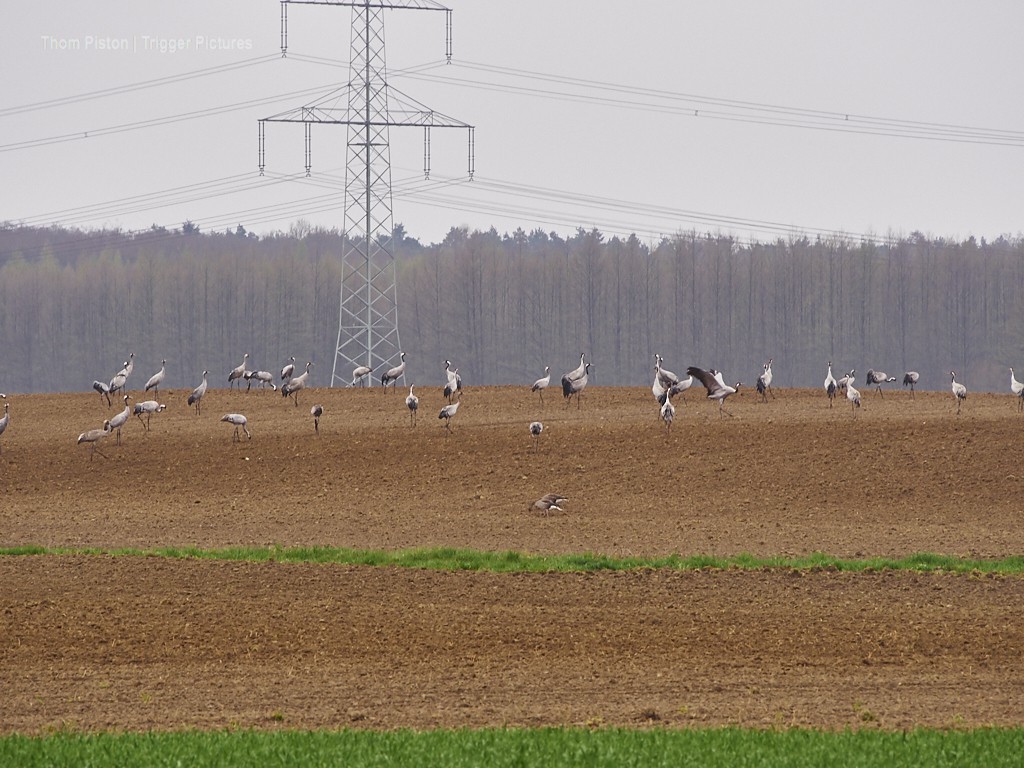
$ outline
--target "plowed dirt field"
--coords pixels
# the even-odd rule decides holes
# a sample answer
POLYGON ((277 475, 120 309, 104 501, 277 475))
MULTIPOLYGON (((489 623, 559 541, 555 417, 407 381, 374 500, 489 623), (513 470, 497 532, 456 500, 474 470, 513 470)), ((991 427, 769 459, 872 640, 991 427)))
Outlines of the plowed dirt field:
MULTIPOLYGON (((93 729, 416 727, 579 724, 873 727, 1024 725, 1024 578, 940 574, 731 571, 508 575, 304 564, 215 562, 137 556, 0 556, 0 732, 93 729)), ((649 389, 593 388, 568 409, 552 389, 544 406, 523 387, 468 388, 449 435, 439 422, 440 387, 417 387, 422 402, 414 428, 400 390, 305 390, 297 407, 274 392, 210 390, 196 416, 179 390, 160 394, 168 410, 153 416, 149 433, 135 416, 93 456, 75 437, 118 412, 95 394, 9 395, 11 425, 0 439, 0 546, 96 547, 319 545, 390 549, 445 546, 538 553, 797 555, 820 551, 844 557, 901 556, 923 551, 979 558, 1024 554, 1021 442, 1024 420, 1012 395, 971 393, 958 417, 951 393, 863 392, 864 406, 855 415, 843 399, 833 409, 820 391, 782 390, 765 404, 752 392, 729 399, 730 419, 692 389, 667 434, 649 389), (543 516, 527 507, 549 490, 569 496, 564 511, 543 516), (234 428, 218 420, 226 412, 246 413, 253 439, 232 442, 234 428), (309 410, 314 401, 326 408, 317 436, 309 410), (546 429, 535 442, 526 426, 539 417, 546 429)))

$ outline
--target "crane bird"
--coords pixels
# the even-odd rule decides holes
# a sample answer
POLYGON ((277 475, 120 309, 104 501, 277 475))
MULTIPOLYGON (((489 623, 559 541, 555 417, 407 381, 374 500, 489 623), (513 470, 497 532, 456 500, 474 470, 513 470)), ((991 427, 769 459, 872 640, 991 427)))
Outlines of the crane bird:
POLYGON ((853 385, 852 371, 846 386, 846 396, 851 405, 851 412, 855 414, 855 409, 860 407, 861 403, 861 397, 859 392, 853 385))
MULTIPOLYGON (((4 402, 4 414, 2 418, 0 418, 0 435, 2 435, 7 428, 10 422, 9 413, 9 403, 4 402)), ((0 398, 6 399, 6 395, 0 394, 0 398)))
POLYGON ((533 439, 534 448, 536 451, 538 444, 538 440, 537 440, 542 433, 544 428, 542 422, 538 421, 534 421, 530 423, 529 428, 530 433, 533 439))
POLYGON ((536 380, 531 387, 531 392, 538 392, 540 399, 543 407, 543 390, 547 388, 550 384, 551 379, 549 366, 545 366, 544 372, 544 376, 536 380))
POLYGON ((166 360, 162 360, 161 369, 156 373, 150 377, 145 386, 145 390, 147 393, 150 389, 154 389, 155 393, 159 394, 159 387, 165 379, 166 373, 165 367, 166 365, 166 360))
POLYGON ((109 384, 98 380, 94 380, 92 387, 103 397, 107 399, 108 406, 112 405, 112 402, 110 398, 110 389, 109 384))
POLYGON ((675 408, 671 401, 670 389, 666 394, 664 402, 660 410, 660 417, 665 424, 667 430, 666 434, 670 433, 671 428, 675 413, 675 408))
POLYGON ((865 385, 870 386, 874 385, 880 395, 884 398, 881 386, 884 383, 891 383, 897 380, 895 376, 888 376, 885 372, 872 370, 867 371, 865 385))
POLYGON ((405 403, 410 412, 410 416, 411 426, 415 426, 418 408, 419 400, 418 396, 415 395, 413 391, 415 384, 410 384, 409 393, 405 399, 405 403))
POLYGON ((838 388, 837 382, 833 375, 831 367, 831 360, 828 364, 826 377, 823 384, 827 395, 829 399, 829 407, 832 408, 834 399, 838 388))
POLYGON ((291 394, 293 397, 294 404, 297 408, 298 403, 297 400, 299 391, 305 388, 310 375, 310 367, 314 364, 310 360, 306 365, 303 373, 289 380, 281 389, 283 397, 287 398, 291 394))
POLYGON ((687 374, 694 377, 702 383, 707 391, 707 399, 718 400, 721 418, 725 415, 733 416, 730 412, 724 409, 724 403, 728 396, 737 393, 742 385, 739 381, 733 386, 726 385, 721 372, 714 372, 690 365, 687 369, 687 374))
POLYGON ((122 388, 126 383, 128 375, 128 369, 129 361, 125 361, 124 366, 120 371, 113 376, 108 385, 108 393, 113 394, 122 388))
POLYGON ((201 401, 207 390, 208 384, 207 379, 208 371, 204 371, 201 383, 192 391, 187 400, 187 404, 191 406, 194 405, 195 409, 197 415, 201 414, 201 401))
POLYGON ((450 422, 452 418, 454 418, 459 408, 461 401, 461 392, 456 393, 454 402, 448 404, 441 408, 438 419, 445 419, 445 428, 449 434, 452 430, 450 428, 450 422))
POLYGON ((400 352, 400 364, 389 369, 382 374, 381 380, 381 384, 385 391, 389 383, 394 382, 393 388, 397 386, 397 379, 404 375, 406 365, 404 352, 400 352))
POLYGON ((756 390, 761 396, 763 402, 767 402, 767 394, 771 393, 773 400, 775 396, 771 386, 773 378, 772 366, 773 360, 771 357, 768 362, 763 367, 763 372, 758 378, 756 384, 756 390))
POLYGON ((905 387, 909 386, 913 399, 915 395, 915 387, 919 380, 920 376, 919 372, 915 371, 908 371, 904 373, 903 382, 903 386, 905 387))
POLYGON ((1011 366, 1010 370, 1011 378, 1010 384, 1011 392, 1018 397, 1018 411, 1024 410, 1024 383, 1023 383, 1015 379, 1014 370, 1011 366))
POLYGON ((855 369, 851 369, 851 371, 844 376, 839 379, 837 383, 839 388, 844 391, 847 389, 848 384, 854 381, 855 369))
POLYGON ((319 421, 324 411, 323 404, 315 404, 310 408, 310 413, 313 418, 315 433, 318 434, 319 430, 319 421))
POLYGON ((111 425, 109 420, 105 420, 102 428, 89 430, 80 434, 77 440, 77 444, 87 444, 91 447, 90 458, 91 462, 94 453, 98 452, 105 458, 110 458, 105 454, 97 449, 99 442, 110 434, 111 430, 111 425))
POLYGON ((447 381, 445 388, 444 386, 443 394, 446 399, 450 403, 455 392, 461 391, 462 387, 462 382, 458 367, 452 370, 450 361, 445 360, 445 370, 447 381))
POLYGON ((128 361, 126 361, 121 373, 124 373, 126 379, 130 377, 133 371, 134 367, 134 352, 131 352, 128 361))
POLYGON ((660 375, 659 367, 656 363, 654 367, 654 378, 652 386, 652 393, 659 404, 663 406, 668 390, 662 382, 660 375))
POLYGON ((295 356, 290 356, 290 362, 283 366, 281 373, 281 380, 284 382, 288 382, 293 376, 295 368, 295 356))
POLYGON ((678 376, 673 372, 663 368, 663 359, 660 354, 655 353, 655 358, 657 375, 663 387, 667 390, 679 382, 678 376))
POLYGON ((959 415, 961 411, 961 407, 963 400, 965 400, 967 396, 967 387, 961 383, 956 382, 955 377, 956 376, 955 371, 951 371, 951 390, 957 401, 958 408, 957 413, 959 415))
POLYGON ((586 366, 584 361, 585 353, 581 353, 581 358, 579 367, 571 371, 564 374, 561 378, 561 383, 564 397, 569 397, 569 387, 572 382, 584 376, 587 371, 586 366))
MULTIPOLYGON (((668 393, 668 397, 675 397, 677 394, 681 396, 693 385, 694 381, 692 374, 685 379, 680 380, 669 388, 668 393)), ((685 402, 685 397, 682 398, 685 402)))
POLYGON ((531 505, 531 509, 538 510, 547 515, 551 510, 563 511, 560 505, 569 498, 557 493, 547 493, 531 505))
MULTIPOLYGON (((244 353, 241 364, 231 370, 228 376, 229 387, 233 387, 235 382, 244 377, 247 370, 247 361, 250 353, 244 353)), ((241 384, 239 380, 239 389, 241 384)))
POLYGON ((359 366, 352 370, 352 380, 349 386, 351 387, 356 385, 357 381, 359 382, 360 386, 365 386, 366 377, 374 370, 371 366, 359 366))
POLYGON ((251 440, 251 435, 247 428, 247 418, 243 414, 235 413, 228 413, 221 417, 220 421, 229 423, 235 426, 233 437, 233 442, 240 441, 239 429, 243 430, 247 438, 251 440))
POLYGON ((247 382, 247 393, 251 387, 252 381, 255 380, 261 384, 261 388, 264 389, 268 383, 273 391, 277 391, 277 386, 273 382, 273 374, 268 371, 257 370, 255 371, 246 371, 244 377, 247 382))
POLYGON ((122 397, 125 405, 123 410, 112 417, 110 421, 111 430, 116 430, 116 444, 121 445, 121 429, 127 422, 132 412, 129 402, 130 396, 126 394, 122 397))
POLYGON ((584 364, 584 371, 583 375, 570 381, 566 381, 564 376, 562 381, 563 387, 563 396, 567 399, 566 407, 570 407, 572 396, 576 396, 578 410, 581 406, 581 396, 588 383, 589 375, 589 370, 592 365, 590 362, 584 364))
POLYGON ((136 403, 133 409, 133 412, 142 424, 147 432, 150 430, 150 421, 152 414, 161 412, 166 409, 166 404, 161 404, 154 400, 148 400, 136 403), (142 414, 146 414, 146 422, 142 421, 142 414))

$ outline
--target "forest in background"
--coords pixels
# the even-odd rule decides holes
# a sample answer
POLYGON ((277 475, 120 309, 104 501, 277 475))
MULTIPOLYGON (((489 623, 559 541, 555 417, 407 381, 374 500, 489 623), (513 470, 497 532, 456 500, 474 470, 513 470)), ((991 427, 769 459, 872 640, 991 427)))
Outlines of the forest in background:
MULTIPOLYGON (((922 389, 946 389, 953 368, 959 381, 976 391, 1009 391, 1009 366, 1024 370, 1024 239, 953 242, 916 233, 868 242, 836 237, 743 243, 726 236, 683 232, 652 245, 581 229, 568 238, 539 230, 507 234, 452 228, 442 243, 424 246, 397 225, 393 241, 397 270, 399 335, 407 357, 407 381, 427 386, 444 384, 444 359, 453 360, 467 385, 530 384, 550 365, 554 380, 577 365, 582 351, 593 364, 593 385, 651 385, 655 352, 663 355, 666 367, 681 374, 689 364, 722 369, 728 380, 753 384, 767 358, 774 358, 775 386, 820 386, 829 360, 837 377, 855 367, 859 383, 869 367, 902 378, 904 370, 919 370, 922 389)), ((289 232, 259 237, 244 232, 202 233, 187 224, 179 231, 156 227, 141 233, 0 225, 0 392, 88 391, 94 379, 108 380, 134 351, 136 388, 167 359, 167 388, 192 388, 209 369, 211 386, 227 386, 227 374, 249 352, 249 367, 277 372, 290 357, 315 361, 311 386, 328 386, 336 347, 340 297, 342 234, 295 225, 289 232)))

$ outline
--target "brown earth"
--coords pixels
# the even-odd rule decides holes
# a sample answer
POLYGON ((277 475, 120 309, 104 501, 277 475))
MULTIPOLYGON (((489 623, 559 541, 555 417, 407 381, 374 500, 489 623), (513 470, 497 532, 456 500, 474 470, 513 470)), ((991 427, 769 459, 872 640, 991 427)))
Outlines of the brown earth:
MULTIPOLYGON (((0 557, 0 732, 56 729, 409 727, 574 724, 910 727, 1024 725, 1024 578, 882 572, 858 574, 788 570, 505 575, 300 564, 212 562, 155 558, 68 555, 0 557)), ((1019 439, 1024 422, 1013 396, 972 393, 959 417, 950 393, 867 392, 855 418, 844 400, 831 409, 818 391, 784 390, 764 405, 751 392, 729 400, 730 420, 692 391, 667 435, 647 389, 592 388, 577 411, 550 390, 545 408, 522 387, 469 389, 448 436, 439 423, 440 387, 421 388, 420 424, 411 428, 402 391, 313 390, 302 393, 298 409, 275 393, 210 390, 197 417, 177 390, 161 396, 169 410, 154 416, 149 434, 135 417, 93 457, 74 438, 116 412, 94 395, 10 395, 11 425, 0 439, 0 546, 98 547, 322 545, 388 549, 447 546, 540 553, 801 555, 819 550, 842 557, 903 556, 920 550, 980 558, 1024 554, 1019 439), (227 410, 247 413, 253 440, 233 443, 233 427, 217 421, 227 410), (565 512, 544 516, 527 506, 548 490, 566 494, 565 512), (318 437, 308 411, 313 401, 326 407, 318 437), (536 417, 546 426, 535 446, 526 425, 536 417)))

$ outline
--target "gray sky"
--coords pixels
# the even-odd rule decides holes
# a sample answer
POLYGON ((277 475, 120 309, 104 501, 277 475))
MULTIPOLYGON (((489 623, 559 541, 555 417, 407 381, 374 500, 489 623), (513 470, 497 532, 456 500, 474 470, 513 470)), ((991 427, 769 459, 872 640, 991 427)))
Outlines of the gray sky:
MULTIPOLYGON (((843 232, 853 236, 924 233, 957 239, 1021 234, 1024 163, 1024 74, 1020 44, 1024 6, 1017 2, 776 1, 639 3, 565 0, 451 1, 454 61, 446 67, 444 14, 410 9, 387 14, 388 82, 424 105, 475 126, 476 180, 466 184, 466 132, 433 130, 430 183, 423 181, 423 137, 420 128, 391 130, 395 220, 425 243, 439 241, 452 226, 573 232, 578 225, 649 241, 691 228, 765 240, 796 233, 843 232)), ((194 221, 205 231, 243 226, 258 233, 286 229, 300 217, 315 225, 341 227, 345 127, 314 127, 311 180, 305 179, 302 127, 270 124, 266 140, 266 177, 257 176, 257 119, 305 104, 348 79, 350 9, 294 5, 289 10, 289 58, 280 59, 280 4, 271 0, 157 3, 104 0, 93 4, 19 3, 6 8, 0 50, 0 221, 132 229, 194 221)))

